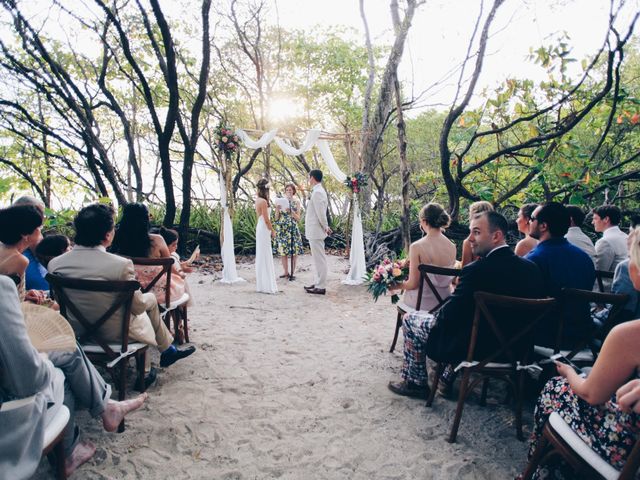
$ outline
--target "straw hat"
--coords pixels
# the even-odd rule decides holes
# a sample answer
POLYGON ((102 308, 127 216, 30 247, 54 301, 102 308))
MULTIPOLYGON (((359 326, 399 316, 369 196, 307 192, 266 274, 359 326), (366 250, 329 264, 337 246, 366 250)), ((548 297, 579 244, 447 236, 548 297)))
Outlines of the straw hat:
POLYGON ((60 313, 49 308, 26 302, 22 302, 21 305, 28 336, 33 346, 40 352, 67 351, 73 351, 77 348, 75 336, 73 329, 67 321, 60 313))

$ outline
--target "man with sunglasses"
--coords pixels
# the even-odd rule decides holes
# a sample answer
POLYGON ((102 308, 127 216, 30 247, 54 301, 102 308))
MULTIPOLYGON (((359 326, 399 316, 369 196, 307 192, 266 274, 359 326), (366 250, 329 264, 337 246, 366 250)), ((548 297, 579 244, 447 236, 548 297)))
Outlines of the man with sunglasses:
MULTIPOLYGON (((557 297, 563 288, 573 288, 587 290, 591 290, 595 280, 595 270, 593 262, 587 253, 569 242, 565 237, 570 225, 570 216, 566 207, 556 202, 550 202, 539 206, 535 209, 529 220, 529 234, 540 242, 525 258, 537 264, 541 271, 548 296, 557 297)), ((579 338, 583 329, 589 327, 591 321, 588 304, 583 304, 571 306, 567 305, 565 313, 567 319, 563 333, 563 343, 568 346, 574 345, 574 339, 579 338)), ((553 317, 548 317, 538 332, 537 344, 550 347, 554 346, 556 340, 557 324, 557 319, 553 317)))

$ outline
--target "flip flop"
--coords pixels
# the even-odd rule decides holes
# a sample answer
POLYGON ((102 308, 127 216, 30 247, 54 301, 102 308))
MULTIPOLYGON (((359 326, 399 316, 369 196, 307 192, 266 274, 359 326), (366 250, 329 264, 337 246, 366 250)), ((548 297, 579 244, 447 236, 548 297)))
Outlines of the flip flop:
POLYGON ((282 274, 284 275, 280 275, 279 278, 288 278, 289 276, 289 274, 282 274))

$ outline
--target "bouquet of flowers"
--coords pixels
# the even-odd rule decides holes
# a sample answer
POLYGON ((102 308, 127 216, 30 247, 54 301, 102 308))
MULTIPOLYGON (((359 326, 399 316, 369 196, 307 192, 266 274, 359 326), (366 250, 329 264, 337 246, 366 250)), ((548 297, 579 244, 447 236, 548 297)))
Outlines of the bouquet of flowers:
POLYGON ((231 153, 237 151, 240 145, 240 138, 236 135, 235 135, 234 131, 224 126, 220 123, 216 128, 215 132, 216 138, 216 145, 220 151, 226 154, 227 157, 229 157, 231 153))
MULTIPOLYGON (((376 302, 381 295, 385 295, 392 285, 402 282, 408 278, 409 274, 409 259, 404 259, 395 261, 385 258, 382 263, 367 273, 365 277, 367 289, 372 295, 376 302)), ((391 297, 392 304, 396 304, 399 300, 399 296, 394 293, 391 297)))
POLYGON ((362 188, 366 186, 368 181, 367 177, 364 173, 360 172, 356 172, 346 178, 343 183, 354 193, 359 193, 362 188))

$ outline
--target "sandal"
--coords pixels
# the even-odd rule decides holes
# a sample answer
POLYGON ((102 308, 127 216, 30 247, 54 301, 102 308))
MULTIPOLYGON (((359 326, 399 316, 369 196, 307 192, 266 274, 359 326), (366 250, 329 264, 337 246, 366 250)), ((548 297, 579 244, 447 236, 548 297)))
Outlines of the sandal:
POLYGON ((289 278, 289 274, 282 274, 284 275, 280 275, 279 278, 289 278))

